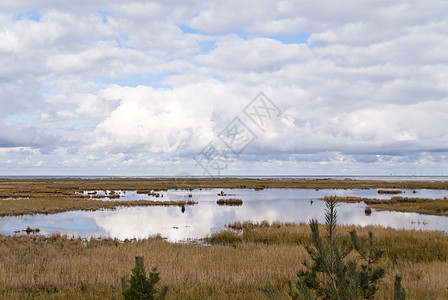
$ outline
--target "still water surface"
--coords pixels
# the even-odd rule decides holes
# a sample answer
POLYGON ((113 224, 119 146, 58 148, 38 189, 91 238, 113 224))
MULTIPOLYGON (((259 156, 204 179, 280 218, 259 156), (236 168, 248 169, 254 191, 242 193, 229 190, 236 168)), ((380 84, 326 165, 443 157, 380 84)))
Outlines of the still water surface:
MULTIPOLYGON (((327 195, 354 196, 387 199, 394 195, 377 194, 377 189, 327 190, 301 189, 268 189, 257 191, 246 189, 210 189, 189 191, 181 190, 177 191, 173 190, 161 192, 164 198, 138 194, 134 191, 121 191, 122 200, 136 200, 140 199, 155 200, 196 200, 198 204, 186 207, 183 213, 181 207, 152 206, 148 207, 123 207, 116 210, 86 211, 73 211, 48 215, 32 215, 0 218, 0 233, 13 234, 15 230, 24 230, 27 226, 40 229, 40 234, 49 234, 58 232, 69 235, 87 237, 111 237, 123 240, 127 238, 144 238, 158 234, 172 242, 201 238, 219 230, 226 224, 236 221, 258 221, 307 222, 314 217, 324 223, 325 202, 316 200, 327 195), (215 203, 220 198, 237 198, 243 200, 243 206, 220 206, 215 203), (222 191, 228 195, 224 197, 216 195, 222 191)), ((374 225, 397 228, 448 231, 448 217, 420 215, 415 213, 381 212, 374 211, 368 216, 364 214, 365 205, 340 203, 338 208, 339 224, 374 225)), ((418 190, 417 194, 410 190, 404 190, 403 197, 441 198, 448 196, 447 190, 418 190)))

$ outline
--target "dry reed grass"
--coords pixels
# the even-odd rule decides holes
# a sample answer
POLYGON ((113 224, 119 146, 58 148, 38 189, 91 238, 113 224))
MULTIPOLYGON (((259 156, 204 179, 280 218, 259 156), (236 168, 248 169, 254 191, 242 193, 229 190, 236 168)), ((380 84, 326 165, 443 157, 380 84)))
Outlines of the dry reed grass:
MULTIPOLYGON (((261 287, 270 282, 284 299, 287 295, 287 281, 293 278, 307 255, 303 245, 311 240, 308 226, 304 224, 264 223, 234 223, 226 230, 252 232, 243 240, 225 245, 171 244, 159 238, 122 242, 110 239, 88 241, 57 235, 47 238, 39 236, 0 236, 0 297, 11 299, 108 299, 121 297, 120 276, 129 275, 134 263, 134 256, 144 256, 146 267, 157 266, 163 283, 169 286, 168 299, 264 299, 261 287), (291 239, 293 235, 300 235, 302 239, 291 239), (256 232, 261 232, 260 237, 256 237, 256 232)), ((368 230, 372 230, 379 247, 386 248, 386 254, 381 263, 387 270, 386 278, 382 282, 376 299, 391 299, 393 287, 393 276, 397 273, 402 274, 404 286, 410 299, 424 299, 431 296, 435 299, 446 299, 448 281, 447 236, 440 232, 405 231, 374 227, 356 228, 359 234, 365 236, 368 230)), ((354 226, 339 227, 339 232, 343 237, 354 226)))
MULTIPOLYGON (((445 232, 435 231, 399 230, 375 226, 370 226, 362 227, 351 225, 346 226, 338 226, 338 235, 340 239, 349 239, 349 231, 356 229, 359 235, 366 236, 370 230, 374 233, 377 246, 385 250, 385 255, 392 261, 396 262, 400 261, 416 263, 438 261, 448 261, 448 236, 445 232)), ((262 221, 257 223, 249 222, 237 222, 226 225, 227 229, 224 229, 206 238, 207 242, 213 244, 259 243, 270 245, 282 244, 299 245, 310 244, 312 241, 310 228, 307 224, 301 223, 300 224, 262 221)), ((325 229, 321 227, 321 232, 325 229)))
POLYGON ((54 236, 49 238, 21 236, 17 237, 9 237, 1 236, 0 257, 1 264, 0 273, 0 284, 3 296, 41 294, 45 296, 63 295, 70 293, 80 296, 86 293, 101 293, 94 296, 102 299, 103 295, 120 297, 120 276, 128 275, 133 265, 133 258, 138 255, 145 256, 145 266, 157 265, 161 275, 162 283, 170 286, 169 298, 174 299, 182 298, 186 299, 213 298, 262 298, 261 287, 269 281, 283 287, 287 279, 293 276, 299 262, 297 259, 304 256, 304 248, 290 245, 282 245, 267 247, 263 245, 245 244, 237 247, 219 246, 208 247, 190 244, 172 244, 156 238, 133 242, 123 243, 112 240, 93 240, 86 242, 79 239, 71 240, 63 236, 54 236))

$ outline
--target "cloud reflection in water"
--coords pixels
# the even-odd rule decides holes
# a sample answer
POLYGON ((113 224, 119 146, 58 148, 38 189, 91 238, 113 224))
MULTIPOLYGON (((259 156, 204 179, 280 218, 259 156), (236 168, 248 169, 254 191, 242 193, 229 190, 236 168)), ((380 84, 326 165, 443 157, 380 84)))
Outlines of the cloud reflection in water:
MULTIPOLYGON (((324 222, 325 201, 315 201, 311 204, 310 200, 330 194, 349 195, 359 195, 364 191, 365 196, 376 194, 376 190, 320 190, 268 189, 260 191, 223 189, 226 194, 236 194, 230 197, 243 199, 243 206, 220 206, 216 204, 217 196, 221 189, 202 190, 198 205, 186 206, 185 213, 178 206, 123 207, 116 210, 88 211, 74 211, 48 215, 39 215, 12 217, 5 217, 0 219, 0 232, 11 234, 16 230, 28 227, 39 228, 41 234, 49 234, 58 232, 76 236, 95 237, 101 236, 116 238, 123 240, 127 238, 136 238, 140 239, 159 234, 171 241, 179 241, 204 237, 223 228, 225 224, 237 221, 274 221, 307 222, 313 218, 317 218, 320 222, 324 222)), ((412 213, 380 212, 373 210, 371 216, 366 216, 364 212, 365 205, 340 203, 338 208, 339 224, 355 224, 363 226, 373 224, 398 228, 448 231, 448 218, 441 216, 429 216, 412 213)))

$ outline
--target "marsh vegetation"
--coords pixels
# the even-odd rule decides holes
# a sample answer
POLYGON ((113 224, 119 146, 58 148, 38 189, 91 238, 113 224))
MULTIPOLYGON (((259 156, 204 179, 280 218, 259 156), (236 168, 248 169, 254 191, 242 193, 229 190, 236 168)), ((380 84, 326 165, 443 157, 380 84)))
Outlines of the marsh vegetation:
MULTIPOLYGON (((386 200, 382 199, 376 199, 357 197, 347 196, 349 197, 336 197, 338 201, 342 202, 351 203, 358 203, 363 202, 368 205, 368 206, 377 210, 385 210, 403 212, 411 212, 423 214, 434 215, 448 215, 448 200, 445 196, 443 199, 432 199, 418 198, 404 197, 396 196, 386 200)), ((330 197, 325 197, 321 199, 324 200, 328 199, 330 197)))
POLYGON ((378 189, 377 193, 380 194, 400 194, 403 192, 400 190, 388 190, 378 189))
MULTIPOLYGON (((97 298, 121 298, 121 277, 127 276, 134 265, 134 256, 143 256, 147 266, 156 266, 161 274, 161 284, 170 286, 166 299, 195 299, 202 298, 225 299, 264 299, 262 288, 269 282, 284 299, 288 294, 287 282, 300 270, 300 263, 308 256, 303 246, 311 242, 311 232, 307 224, 259 223, 234 224, 207 239, 211 246, 187 243, 175 244, 167 242, 157 237, 140 240, 121 241, 113 239, 75 239, 60 235, 44 236, 24 235, 11 237, 0 235, 0 296, 9 299, 23 299, 32 296, 36 299, 97 298), (237 230, 229 227, 242 228, 237 230)), ((377 227, 367 227, 341 226, 340 231, 341 239, 347 238, 347 232, 356 228, 360 237, 366 237, 369 230, 373 232, 378 247, 386 250, 380 265, 387 270, 376 299, 390 299, 393 292, 394 275, 398 272, 403 275, 403 284, 410 299, 445 299, 447 295, 448 269, 448 239, 445 233, 397 230, 377 227)))
POLYGON ((217 204, 219 205, 236 206, 241 206, 243 204, 243 200, 241 199, 234 198, 230 198, 228 199, 221 199, 217 200, 217 204))
MULTIPOLYGON (((123 299, 120 277, 127 276, 134 265, 136 256, 145 258, 145 265, 156 266, 161 275, 160 284, 170 286, 165 299, 196 299, 201 298, 224 299, 264 299, 263 288, 268 282, 283 299, 288 295, 288 282, 301 268, 301 262, 309 256, 304 247, 312 243, 310 227, 304 223, 266 221, 248 222, 241 220, 230 224, 200 241, 184 243, 170 243, 159 236, 139 239, 85 238, 57 234, 43 235, 36 231, 39 226, 30 226, 29 235, 21 234, 9 236, 0 234, 0 298, 15 299, 48 299, 111 298, 123 299)), ((258 196, 273 188, 309 189, 324 193, 326 189, 380 189, 418 190, 423 189, 448 190, 448 182, 389 182, 342 180, 272 179, 252 179, 210 178, 197 180, 194 186, 171 179, 156 178, 152 179, 102 179, 0 180, 0 206, 1 215, 13 215, 56 212, 76 210, 96 210, 139 205, 178 205, 179 215, 187 215, 192 208, 185 209, 185 205, 195 204, 195 189, 220 189, 211 192, 214 199, 211 205, 216 207, 216 195, 221 191, 228 195, 234 193, 225 189, 239 188, 257 190, 258 196), (160 197, 162 201, 121 201, 119 197, 113 201, 104 201, 84 195, 84 191, 136 191, 161 194, 168 189, 176 189, 192 202, 177 202, 160 197)), ((401 230, 376 226, 365 226, 343 225, 338 232, 338 239, 343 240, 350 238, 346 233, 355 229, 360 237, 368 237, 368 232, 372 231, 378 248, 384 249, 384 255, 378 266, 386 270, 383 280, 379 281, 376 299, 390 299, 393 294, 395 273, 402 274, 402 283, 409 299, 446 299, 448 295, 448 238, 445 232, 435 231, 401 230)), ((360 207, 361 215, 369 208, 375 210, 386 209, 445 214, 444 205, 448 202, 442 198, 437 200, 416 198, 420 193, 412 198, 394 197, 390 199, 354 198, 337 199, 353 203, 365 202, 367 206, 360 207)), ((244 196, 244 207, 217 207, 221 212, 246 209, 246 202, 250 210, 257 206, 244 196)), ((309 198, 305 203, 310 208, 319 209, 321 201, 316 201, 311 206, 309 198)), ((295 214, 301 213, 296 206, 286 207, 295 214)), ((276 205, 286 205, 279 198, 276 205)))
MULTIPOLYGON (((120 201, 119 195, 115 192, 111 195, 114 201, 101 201, 101 196, 96 195, 99 199, 95 199, 94 194, 83 194, 89 191, 136 191, 140 194, 150 194, 155 197, 161 195, 160 191, 171 189, 190 191, 194 189, 210 189, 214 188, 225 189, 251 189, 258 190, 278 188, 287 189, 372 189, 376 188, 387 189, 419 189, 448 190, 448 182, 440 181, 423 182, 419 181, 409 181, 395 182, 364 180, 307 179, 277 178, 196 178, 192 180, 181 180, 177 178, 122 178, 88 179, 66 178, 64 179, 0 179, 0 216, 42 213, 54 213, 72 210, 84 210, 109 209, 122 206, 167 205, 183 205, 166 203, 161 205, 159 201, 150 202, 136 201, 120 201)), ((221 196, 232 194, 222 192, 221 196)))

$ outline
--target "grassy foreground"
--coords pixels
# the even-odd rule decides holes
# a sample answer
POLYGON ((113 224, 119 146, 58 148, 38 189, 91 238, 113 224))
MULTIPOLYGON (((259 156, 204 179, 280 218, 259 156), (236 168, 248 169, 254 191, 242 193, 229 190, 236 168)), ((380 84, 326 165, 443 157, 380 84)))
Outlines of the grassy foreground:
MULTIPOLYGON (((210 246, 190 244, 172 244, 158 238, 130 242, 120 242, 112 239, 86 241, 55 235, 48 238, 37 236, 0 236, 0 297, 6 299, 102 299, 121 298, 120 280, 121 276, 129 275, 134 263, 134 256, 144 256, 147 270, 152 266, 157 266, 162 280, 161 284, 169 285, 167 299, 265 299, 261 288, 269 282, 283 298, 287 298, 287 283, 301 267, 303 259, 308 258, 303 246, 310 241, 310 230, 307 224, 262 223, 236 223, 209 238, 210 246)), ((405 231, 374 227, 356 228, 360 236, 365 236, 368 230, 372 230, 379 247, 387 250, 381 264, 388 272, 381 284, 376 299, 390 299, 393 293, 393 278, 396 273, 403 274, 403 283, 409 299, 446 299, 448 295, 448 236, 440 232, 405 231)), ((342 226, 338 228, 340 236, 347 236, 351 226, 342 226)))

